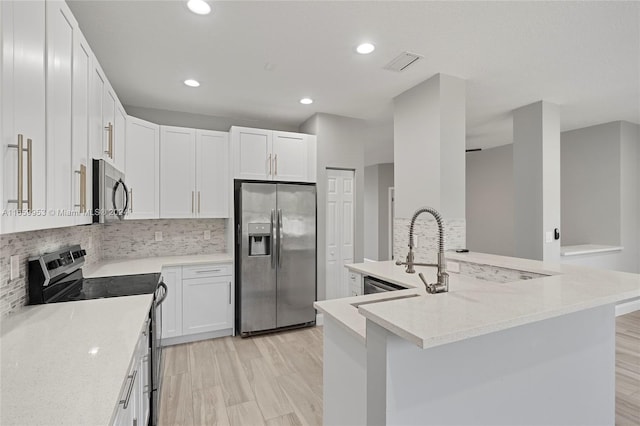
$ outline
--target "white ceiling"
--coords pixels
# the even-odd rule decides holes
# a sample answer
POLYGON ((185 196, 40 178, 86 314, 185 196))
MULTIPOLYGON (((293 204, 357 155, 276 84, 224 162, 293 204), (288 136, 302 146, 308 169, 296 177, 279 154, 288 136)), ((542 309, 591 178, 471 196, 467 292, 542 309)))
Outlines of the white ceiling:
POLYGON ((640 2, 438 2, 370 1, 348 2, 308 1, 211 2, 215 12, 209 16, 198 16, 188 11, 185 1, 69 1, 72 10, 123 104, 219 116, 258 119, 289 127, 298 125, 317 111, 371 120, 372 128, 366 164, 390 160, 392 131, 392 98, 439 72, 467 79, 467 148, 498 146, 512 142, 511 110, 542 99, 561 105, 562 130, 567 130, 614 120, 640 121, 640 2), (426 59, 400 74, 381 69, 404 49, 424 55, 426 59), (369 56, 355 54, 355 46, 363 41, 373 42, 378 48, 369 56), (181 84, 186 78, 199 79, 202 85, 197 90, 181 84), (308 106, 297 103, 305 95, 316 101, 308 106))

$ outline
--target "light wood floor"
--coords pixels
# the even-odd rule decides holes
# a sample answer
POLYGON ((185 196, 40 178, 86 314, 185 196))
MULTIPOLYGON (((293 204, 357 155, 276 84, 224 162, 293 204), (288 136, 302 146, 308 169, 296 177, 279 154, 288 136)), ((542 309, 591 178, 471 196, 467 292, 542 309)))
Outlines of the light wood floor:
MULTIPOLYGON (((232 425, 237 426, 322 425, 322 327, 317 327, 245 339, 228 337, 165 348, 165 371, 160 418, 160 425, 232 425)), ((617 318, 616 373, 616 424, 622 426, 640 426, 640 312, 617 318)))
POLYGON ((322 425, 322 327, 304 329, 243 339, 229 337, 169 347, 165 349, 165 371, 159 423, 165 425, 239 425, 245 426, 264 425, 272 426, 285 425, 322 425))

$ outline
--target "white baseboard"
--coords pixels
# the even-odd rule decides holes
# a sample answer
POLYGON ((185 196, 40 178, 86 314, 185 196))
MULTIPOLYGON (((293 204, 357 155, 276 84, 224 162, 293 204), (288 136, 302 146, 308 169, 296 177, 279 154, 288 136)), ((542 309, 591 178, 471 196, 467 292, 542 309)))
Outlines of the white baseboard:
POLYGON ((616 305, 616 316, 619 316, 631 313, 640 310, 640 298, 632 300, 633 301, 623 303, 616 305))
POLYGON ((226 329, 223 330, 180 336, 169 338, 163 338, 161 342, 161 346, 168 346, 187 343, 203 340, 211 339, 216 338, 233 335, 233 329, 226 329))
POLYGON ((323 314, 321 313, 317 313, 316 316, 316 326, 322 326, 323 324, 323 314))

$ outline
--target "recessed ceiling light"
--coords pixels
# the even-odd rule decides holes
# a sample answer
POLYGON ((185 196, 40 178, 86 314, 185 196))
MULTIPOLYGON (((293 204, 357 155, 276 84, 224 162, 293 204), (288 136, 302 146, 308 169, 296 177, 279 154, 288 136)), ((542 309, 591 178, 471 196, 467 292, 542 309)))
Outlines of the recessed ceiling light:
POLYGON ((184 81, 184 84, 190 87, 199 87, 200 85, 200 83, 196 80, 192 79, 188 79, 184 81))
POLYGON ((211 11, 211 7, 206 1, 202 0, 189 0, 187 3, 188 8, 194 13, 201 15, 206 15, 210 13, 211 11))
POLYGON ((359 45, 356 49, 358 53, 363 54, 368 54, 372 53, 375 49, 374 45, 370 43, 364 43, 359 45))
POLYGON ((302 104, 308 105, 313 103, 313 100, 310 98, 303 98, 298 101, 302 104))

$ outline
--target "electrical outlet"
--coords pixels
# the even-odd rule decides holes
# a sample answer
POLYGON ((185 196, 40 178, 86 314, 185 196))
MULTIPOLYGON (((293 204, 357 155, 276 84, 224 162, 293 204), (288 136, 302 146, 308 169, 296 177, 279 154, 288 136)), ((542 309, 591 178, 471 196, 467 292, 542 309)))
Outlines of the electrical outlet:
POLYGON ((203 239, 206 240, 210 240, 211 238, 211 231, 209 230, 205 230, 204 232, 203 239))
POLYGON ((551 243, 553 240, 553 232, 549 231, 547 232, 545 232, 545 243, 551 243))
POLYGON ((449 270, 450 272, 459 273, 460 271, 460 264, 457 262, 451 261, 447 261, 446 266, 448 271, 449 270))
POLYGON ((155 241, 158 242, 162 241, 163 239, 162 231, 156 231, 155 234, 155 241))
POLYGON ((10 279, 13 280, 20 277, 19 258, 18 254, 10 257, 10 279))
POLYGON ((413 236, 414 248, 419 248, 419 239, 418 235, 415 235, 413 236))

